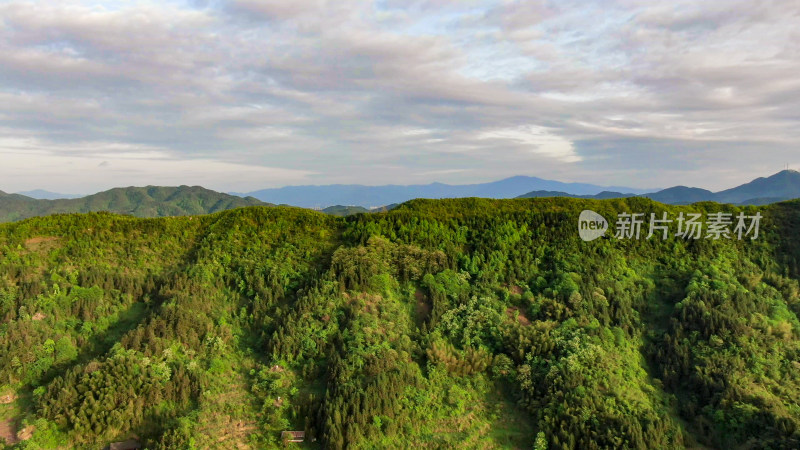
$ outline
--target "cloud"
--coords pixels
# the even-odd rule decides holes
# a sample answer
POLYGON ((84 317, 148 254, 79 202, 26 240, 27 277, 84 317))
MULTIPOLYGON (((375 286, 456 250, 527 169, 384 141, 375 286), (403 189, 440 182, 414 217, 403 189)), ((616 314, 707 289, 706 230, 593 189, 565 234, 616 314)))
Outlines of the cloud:
POLYGON ((99 146, 90 152, 74 152, 70 154, 45 150, 49 145, 42 145, 33 140, 23 141, 0 139, 0 157, 3 163, 0 169, 0 178, 11 184, 32 189, 39 180, 31 179, 28 174, 36 172, 41 179, 47 179, 54 186, 70 186, 75 192, 94 193, 98 182, 108 186, 176 185, 191 184, 198 180, 203 180, 227 191, 245 190, 254 183, 271 180, 277 183, 310 182, 313 172, 307 171, 231 163, 207 158, 174 159, 161 152, 143 148, 138 152, 133 149, 118 149, 115 145, 99 146))
POLYGON ((438 181, 468 183, 521 174, 641 187, 692 184, 718 189, 769 173, 795 161, 800 105, 800 32, 796 31, 800 8, 795 1, 721 2, 678 1, 660 4, 642 0, 544 2, 540 1, 285 1, 95 2, 88 1, 38 2, 12 0, 0 4, 0 149, 5 167, 14 160, 16 176, 4 178, 4 191, 34 188, 68 191, 105 189, 122 181, 106 174, 127 167, 149 182, 203 184, 211 188, 244 191, 283 184, 340 182, 376 184, 438 181), (90 168, 79 180, 68 163, 90 168), (41 156, 52 169, 36 169, 41 156))
POLYGON ((540 127, 525 127, 521 128, 515 128, 501 129, 484 132, 479 134, 478 139, 499 141, 496 145, 500 146, 504 145, 506 141, 523 147, 530 152, 543 155, 568 163, 580 161, 581 159, 575 152, 572 142, 553 134, 547 129, 540 127))

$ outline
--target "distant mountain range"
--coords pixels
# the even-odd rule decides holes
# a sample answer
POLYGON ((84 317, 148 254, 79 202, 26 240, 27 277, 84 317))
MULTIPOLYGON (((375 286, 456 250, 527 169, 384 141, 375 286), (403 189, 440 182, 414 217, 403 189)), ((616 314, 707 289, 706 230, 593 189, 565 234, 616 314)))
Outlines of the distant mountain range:
POLYGON ((0 191, 0 222, 9 222, 37 216, 61 213, 79 213, 105 211, 142 217, 155 217, 206 214, 239 207, 259 205, 272 206, 251 197, 244 198, 217 192, 197 186, 163 187, 139 187, 117 188, 80 198, 51 200, 33 198, 17 194, 7 194, 0 191))
POLYGON ((232 194, 241 196, 247 195, 264 201, 318 209, 327 208, 333 205, 350 205, 351 212, 355 212, 354 207, 373 208, 377 206, 403 202, 415 198, 440 198, 483 197, 487 198, 568 197, 604 199, 643 196, 666 204, 689 204, 702 201, 712 201, 724 203, 761 205, 800 197, 800 171, 785 170, 766 178, 759 178, 749 183, 716 193, 708 190, 694 187, 678 186, 656 191, 640 189, 579 183, 567 183, 534 177, 517 176, 490 183, 459 185, 436 183, 421 185, 394 185, 374 186, 352 185, 293 186, 255 191, 247 194, 232 194))
MULTIPOLYGON (((710 201, 743 205, 763 205, 791 199, 800 198, 800 172, 792 170, 784 170, 766 178, 762 177, 742 185, 715 193, 711 191, 699 188, 680 186, 673 187, 652 193, 640 194, 638 196, 650 198, 661 203, 672 204, 689 204, 704 201, 710 201)), ((535 190, 522 195, 517 198, 546 197, 567 197, 603 199, 632 197, 637 195, 632 193, 610 192, 603 192, 593 195, 576 195, 571 193, 556 191, 535 190)))
MULTIPOLYGON (((689 204, 702 201, 739 204, 762 205, 800 197, 800 171, 784 170, 769 177, 757 179, 737 187, 717 192, 692 187, 678 186, 649 193, 627 188, 608 188, 584 183, 565 183, 533 177, 514 177, 491 183, 464 185, 448 185, 439 183, 405 186, 363 186, 357 185, 299 186, 257 191, 248 196, 221 193, 197 186, 161 187, 157 186, 117 188, 84 197, 69 199, 45 199, 0 192, 0 222, 16 221, 32 217, 60 213, 79 213, 105 211, 142 217, 153 217, 206 214, 239 207, 252 206, 272 206, 276 203, 319 209, 324 213, 341 216, 392 209, 399 203, 415 198, 482 197, 496 198, 567 197, 603 199, 639 196, 668 204, 689 204), (270 198, 272 203, 261 201, 270 198), (320 205, 330 205, 321 210, 320 205)), ((62 195, 38 190, 27 192, 41 197, 62 195)))
POLYGON ((414 198, 457 198, 468 197, 501 198, 513 198, 532 190, 562 191, 577 195, 591 195, 606 191, 629 192, 635 194, 642 194, 650 191, 639 189, 613 186, 609 187, 583 183, 567 183, 526 176, 517 176, 494 182, 463 185, 453 185, 438 183, 422 185, 390 185, 376 186, 354 185, 293 186, 255 191, 244 194, 232 193, 241 196, 251 196, 263 201, 279 204, 287 204, 309 208, 324 208, 335 205, 351 205, 371 208, 396 203, 401 203, 414 198))
POLYGON ((36 199, 52 200, 61 199, 72 199, 84 197, 82 195, 68 194, 57 193, 45 190, 39 189, 34 190, 17 192, 17 194, 36 199))

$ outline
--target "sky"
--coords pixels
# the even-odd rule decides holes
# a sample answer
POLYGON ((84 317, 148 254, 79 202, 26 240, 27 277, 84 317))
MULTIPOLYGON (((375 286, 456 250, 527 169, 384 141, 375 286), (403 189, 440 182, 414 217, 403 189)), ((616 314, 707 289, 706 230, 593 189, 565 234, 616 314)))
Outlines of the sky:
POLYGON ((567 1, 231 0, 89 2, 85 1, 0 1, 0 190, 11 192, 40 188, 63 193, 87 194, 118 186, 191 184, 227 192, 293 185, 346 183, 376 185, 440 182, 466 184, 524 175, 564 181, 647 188, 687 185, 719 190, 777 172, 787 165, 800 170, 800 1, 663 1, 641 0, 567 1))

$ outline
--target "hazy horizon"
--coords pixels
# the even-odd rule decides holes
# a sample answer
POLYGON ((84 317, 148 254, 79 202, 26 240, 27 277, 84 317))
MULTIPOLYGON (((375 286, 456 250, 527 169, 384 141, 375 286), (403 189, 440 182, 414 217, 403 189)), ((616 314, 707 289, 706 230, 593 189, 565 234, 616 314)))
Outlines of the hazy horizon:
MULTIPOLYGON (((631 193, 635 194, 654 193, 665 189, 684 186, 685 187, 706 189, 713 192, 720 191, 740 186, 759 178, 766 178, 787 170, 797 172, 795 168, 784 168, 774 173, 758 175, 754 175, 752 178, 737 184, 719 189, 708 189, 701 186, 691 186, 679 185, 645 188, 636 188, 632 186, 613 186, 606 184, 584 183, 579 181, 573 182, 558 180, 551 180, 546 178, 527 175, 517 175, 496 180, 492 180, 470 183, 445 183, 437 182, 412 184, 398 184, 394 183, 380 184, 338 183, 325 185, 313 183, 277 186, 272 188, 255 189, 243 192, 217 190, 201 184, 188 184, 156 185, 149 184, 145 185, 122 185, 110 187, 91 192, 62 192, 43 189, 32 189, 20 191, 5 191, 0 188, 0 192, 13 193, 24 195, 28 193, 53 194, 71 198, 87 196, 115 189, 150 187, 158 186, 162 187, 197 186, 219 192, 236 195, 247 195, 261 190, 297 187, 352 186, 378 187, 393 186, 421 186, 438 183, 456 186, 461 185, 484 184, 502 181, 517 177, 523 177, 538 178, 545 181, 553 181, 567 183, 576 183, 591 184, 602 187, 606 187, 621 193, 631 193), (631 187, 630 192, 618 188, 631 187)), ((566 192, 572 194, 575 192, 566 192)))

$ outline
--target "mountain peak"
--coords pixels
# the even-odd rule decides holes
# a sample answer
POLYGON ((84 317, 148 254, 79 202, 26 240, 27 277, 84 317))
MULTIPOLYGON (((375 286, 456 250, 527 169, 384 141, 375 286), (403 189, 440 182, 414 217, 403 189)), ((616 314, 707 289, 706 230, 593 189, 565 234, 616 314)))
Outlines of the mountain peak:
POLYGON ((735 203, 748 202, 752 199, 761 199, 765 198, 774 199, 787 199, 800 197, 800 172, 790 169, 786 169, 765 178, 761 177, 750 182, 737 187, 716 193, 716 201, 727 203, 735 203))
POLYGON ((767 178, 784 177, 800 177, 800 171, 799 171, 792 169, 785 169, 780 171, 769 177, 767 178))

